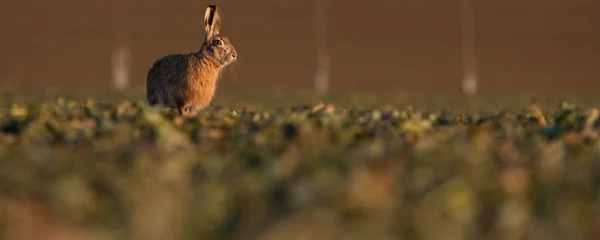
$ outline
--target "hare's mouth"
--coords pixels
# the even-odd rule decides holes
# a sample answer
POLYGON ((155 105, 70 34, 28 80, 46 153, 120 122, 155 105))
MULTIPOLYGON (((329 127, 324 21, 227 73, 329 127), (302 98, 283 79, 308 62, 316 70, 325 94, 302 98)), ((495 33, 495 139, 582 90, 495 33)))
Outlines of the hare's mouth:
POLYGON ((223 62, 228 64, 231 63, 237 59, 237 54, 235 53, 229 53, 231 54, 227 54, 226 58, 224 59, 225 61, 223 62))

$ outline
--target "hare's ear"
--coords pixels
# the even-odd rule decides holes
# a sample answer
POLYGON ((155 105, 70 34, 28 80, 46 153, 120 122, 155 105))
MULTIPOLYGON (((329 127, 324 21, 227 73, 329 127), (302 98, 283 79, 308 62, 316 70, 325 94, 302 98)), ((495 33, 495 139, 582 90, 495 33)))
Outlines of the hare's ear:
POLYGON ((209 5, 206 9, 204 20, 204 22, 206 33, 206 39, 210 39, 219 34, 221 24, 220 9, 215 5, 209 5))

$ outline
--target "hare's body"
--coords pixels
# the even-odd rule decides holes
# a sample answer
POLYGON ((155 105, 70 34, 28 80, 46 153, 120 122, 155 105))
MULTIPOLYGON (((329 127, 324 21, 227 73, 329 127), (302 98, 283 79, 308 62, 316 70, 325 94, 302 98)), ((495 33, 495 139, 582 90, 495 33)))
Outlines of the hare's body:
POLYGON ((226 37, 219 35, 220 23, 220 11, 215 5, 209 5, 206 11, 205 18, 205 22, 206 34, 204 42, 198 52, 183 54, 172 54, 162 57, 155 61, 147 74, 147 100, 150 105, 161 105, 173 109, 177 109, 180 114, 185 114, 202 109, 209 105, 213 98, 217 87, 217 82, 223 68, 233 62, 237 57, 237 53, 233 46, 226 37))
POLYGON ((147 79, 147 98, 150 105, 162 105, 170 108, 177 109, 180 107, 189 108, 192 110, 199 110, 209 105, 215 93, 219 74, 217 63, 202 57, 199 54, 191 53, 189 54, 176 54, 168 55, 157 60, 149 71, 147 79))

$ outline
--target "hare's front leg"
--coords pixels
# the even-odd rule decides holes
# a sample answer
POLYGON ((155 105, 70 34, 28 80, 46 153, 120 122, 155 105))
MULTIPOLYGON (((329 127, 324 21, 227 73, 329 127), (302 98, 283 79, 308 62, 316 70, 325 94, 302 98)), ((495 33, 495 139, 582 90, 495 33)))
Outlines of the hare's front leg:
POLYGON ((190 107, 182 106, 178 106, 177 109, 178 109, 178 113, 183 116, 188 116, 192 112, 190 107))
POLYGON ((193 106, 189 103, 190 102, 185 100, 185 96, 176 96, 175 101, 175 107, 180 115, 186 116, 191 114, 193 110, 193 106))
POLYGON ((186 116, 195 116, 199 114, 206 106, 194 105, 190 104, 190 105, 185 106, 180 106, 177 108, 179 113, 186 116))

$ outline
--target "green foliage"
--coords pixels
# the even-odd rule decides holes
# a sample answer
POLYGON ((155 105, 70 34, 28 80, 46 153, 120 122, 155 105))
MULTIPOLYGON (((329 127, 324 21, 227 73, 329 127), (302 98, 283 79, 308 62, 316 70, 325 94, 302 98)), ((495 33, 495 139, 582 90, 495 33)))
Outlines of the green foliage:
POLYGON ((240 107, 232 108, 213 106, 195 116, 181 117, 166 109, 151 108, 140 102, 101 103, 60 99, 54 103, 36 104, 11 104, 0 110, 0 233, 9 236, 22 236, 24 229, 46 228, 45 237, 71 232, 78 239, 441 239, 584 239, 600 237, 600 204, 598 200, 600 177, 600 143, 598 139, 598 110, 567 105, 545 108, 533 105, 523 110, 458 112, 387 106, 346 108, 325 104, 279 108, 240 107))

